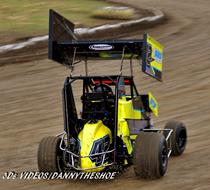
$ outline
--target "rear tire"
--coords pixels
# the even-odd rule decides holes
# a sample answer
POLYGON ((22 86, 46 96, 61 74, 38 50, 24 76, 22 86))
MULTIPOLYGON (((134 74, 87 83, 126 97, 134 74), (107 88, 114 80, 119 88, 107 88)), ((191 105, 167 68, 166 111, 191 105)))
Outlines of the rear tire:
MULTIPOLYGON (((172 134, 170 138, 171 138, 171 148, 172 150, 171 155, 173 156, 177 156, 181 155, 184 151, 186 147, 187 141, 187 131, 185 125, 181 122, 176 121, 172 120, 173 121, 170 121, 166 124, 165 129, 171 129, 173 130, 172 134)), ((164 135, 167 136, 168 132, 167 133, 165 130, 164 135)))
POLYGON ((168 157, 167 144, 165 139, 163 135, 159 133, 149 132, 140 132, 135 142, 134 153, 134 170, 136 175, 141 178, 150 179, 154 179, 162 177, 166 173, 168 161, 168 157))
POLYGON ((38 168, 40 172, 61 172, 63 168, 62 149, 61 151, 59 147, 61 140, 61 139, 57 137, 46 137, 42 139, 39 145, 38 152, 38 168))

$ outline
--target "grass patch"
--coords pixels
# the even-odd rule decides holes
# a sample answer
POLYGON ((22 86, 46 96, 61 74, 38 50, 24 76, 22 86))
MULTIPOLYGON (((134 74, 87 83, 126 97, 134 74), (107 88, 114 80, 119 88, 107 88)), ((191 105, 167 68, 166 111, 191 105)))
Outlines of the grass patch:
POLYGON ((96 10, 103 6, 108 6, 113 5, 107 2, 96 0, 36 0, 0 0, 0 36, 7 34, 17 35, 18 37, 31 36, 39 34, 46 34, 48 31, 48 9, 54 9, 75 23, 79 26, 83 25, 88 26, 94 26, 105 23, 109 22, 111 21, 97 19, 92 17, 92 11, 96 10))

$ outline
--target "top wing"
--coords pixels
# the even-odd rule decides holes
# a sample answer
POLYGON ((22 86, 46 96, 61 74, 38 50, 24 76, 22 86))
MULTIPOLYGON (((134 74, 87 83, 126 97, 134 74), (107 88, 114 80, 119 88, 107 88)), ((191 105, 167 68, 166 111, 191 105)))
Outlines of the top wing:
POLYGON ((78 40, 77 36, 74 31, 74 24, 56 12, 50 9, 49 37, 49 46, 48 57, 53 60, 61 64, 68 66, 72 65, 75 61, 91 59, 136 59, 142 62, 142 71, 155 78, 158 80, 162 80, 162 63, 163 47, 149 35, 145 34, 143 39, 116 40, 78 40))

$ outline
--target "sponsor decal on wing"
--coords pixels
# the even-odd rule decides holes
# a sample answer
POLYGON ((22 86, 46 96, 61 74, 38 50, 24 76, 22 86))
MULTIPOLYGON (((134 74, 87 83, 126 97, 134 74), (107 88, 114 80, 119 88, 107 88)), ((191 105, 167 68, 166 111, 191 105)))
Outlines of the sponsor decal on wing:
POLYGON ((89 48, 89 49, 93 50, 100 51, 110 50, 114 48, 112 45, 106 44, 92 44, 94 45, 90 45, 89 48))

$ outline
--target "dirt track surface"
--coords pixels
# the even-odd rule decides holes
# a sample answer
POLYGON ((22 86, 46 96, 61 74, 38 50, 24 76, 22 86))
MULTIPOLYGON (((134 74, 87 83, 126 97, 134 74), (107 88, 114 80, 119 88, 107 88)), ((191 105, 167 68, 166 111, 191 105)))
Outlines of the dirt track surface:
MULTIPOLYGON (((165 46, 164 73, 164 83, 159 83, 137 71, 135 80, 142 92, 152 91, 158 100, 160 108, 160 117, 154 119, 156 126, 162 128, 168 119, 174 118, 185 122, 188 127, 189 140, 186 152, 181 157, 171 158, 169 162, 168 172, 165 177, 159 180, 151 181, 140 180, 136 178, 131 168, 113 181, 103 182, 86 182, 30 180, 26 181, 21 180, 7 181, 0 180, 0 189, 72 189, 127 189, 158 190, 167 189, 174 190, 179 189, 188 190, 205 190, 210 189, 210 150, 209 146, 210 142, 210 115, 210 105, 209 101, 210 91, 210 37, 209 33, 210 25, 210 2, 205 0, 179 0, 175 1, 159 0, 154 1, 150 0, 129 0, 130 4, 142 7, 152 7, 160 9, 166 13, 171 20, 164 25, 147 30, 153 37, 157 39, 165 46)), ((37 170, 36 158, 37 146, 42 137, 56 134, 62 130, 63 122, 62 114, 61 95, 60 91, 65 77, 69 72, 66 68, 47 60, 36 61, 25 63, 7 65, 0 67, 0 125, 1 129, 0 138, 0 174, 12 170, 18 171, 37 170)), ((106 67, 108 63, 104 63, 105 66, 97 71, 110 73, 114 68, 106 67)), ((138 36, 131 37, 140 37, 137 31, 138 36)), ((137 64, 135 69, 138 70, 137 64)))

